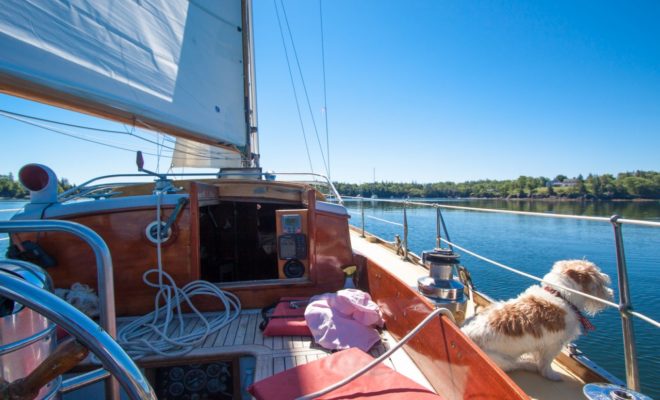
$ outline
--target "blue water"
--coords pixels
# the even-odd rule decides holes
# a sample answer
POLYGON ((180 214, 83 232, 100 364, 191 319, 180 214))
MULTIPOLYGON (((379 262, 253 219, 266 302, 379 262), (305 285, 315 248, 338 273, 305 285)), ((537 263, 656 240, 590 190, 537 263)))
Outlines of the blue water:
MULTIPOLYGON (((23 208, 26 203, 25 201, 14 201, 0 200, 0 221, 9 220, 16 211, 12 211, 14 210, 23 208)), ((9 243, 8 239, 8 235, 4 233, 0 233, 0 259, 5 257, 5 253, 9 243)))
MULTIPOLYGON (((547 273, 555 261, 563 259, 590 259, 612 278, 616 300, 618 298, 613 227, 608 223, 464 211, 442 210, 452 242, 491 259, 540 277, 547 273)), ((653 228, 625 225, 623 229, 624 245, 634 309, 660 321, 657 292, 660 288, 660 228, 653 228)), ((451 204, 478 207, 585 215, 611 216, 616 213, 631 219, 660 220, 660 202, 569 203, 463 200, 451 204)), ((579 348, 593 360, 624 381, 625 373, 620 317, 616 310, 608 309, 591 320, 598 329, 577 341, 579 348)), ((468 267, 477 289, 497 299, 509 299, 535 282, 493 266, 471 256, 462 254, 462 264, 468 267)), ((660 337, 660 330, 637 318, 634 324, 643 392, 660 399, 660 351, 655 343, 660 337)), ((418 254, 435 246, 435 209, 413 207, 408 209, 409 248, 418 254)), ((366 200, 364 214, 399 223, 403 222, 401 206, 389 203, 377 203, 366 200)), ((391 241, 397 233, 403 238, 401 227, 366 218, 365 223, 366 230, 391 241)), ((358 204, 350 201, 347 205, 352 216, 351 224, 357 226, 361 224, 358 204)))
MULTIPOLYGON (((614 239, 611 225, 606 223, 446 210, 443 213, 452 241, 468 249, 505 264, 538 276, 543 276, 557 259, 586 258, 596 263, 611 276, 617 299, 614 239)), ((660 228, 648 228, 627 225, 623 227, 625 250, 634 309, 660 321, 660 312, 657 292, 660 288, 660 228)), ((566 203, 465 200, 451 204, 518 210, 608 216, 617 213, 626 218, 660 220, 660 202, 644 203, 625 202, 617 203, 566 203)), ((620 320, 616 311, 608 309, 591 320, 598 329, 578 341, 580 348, 593 360, 621 379, 625 378, 620 320)), ((477 289, 497 299, 508 299, 534 283, 530 280, 497 268, 468 255, 462 255, 462 264, 469 268, 477 289)), ((660 331, 642 321, 636 320, 635 331, 643 392, 660 399, 660 352, 656 343, 660 336, 660 331)), ((418 254, 435 246, 435 209, 412 207, 408 211, 410 249, 418 254)), ((394 204, 365 201, 365 214, 400 223, 403 221, 401 207, 394 204)), ((365 226, 368 231, 392 241, 395 234, 403 235, 400 227, 367 218, 365 226)), ((21 208, 26 202, 0 201, 0 220, 8 220, 13 213, 2 210, 21 208)), ((360 226, 360 221, 357 203, 348 202, 347 206, 352 214, 352 225, 360 226)), ((0 259, 4 256, 8 243, 6 234, 0 234, 0 259)))

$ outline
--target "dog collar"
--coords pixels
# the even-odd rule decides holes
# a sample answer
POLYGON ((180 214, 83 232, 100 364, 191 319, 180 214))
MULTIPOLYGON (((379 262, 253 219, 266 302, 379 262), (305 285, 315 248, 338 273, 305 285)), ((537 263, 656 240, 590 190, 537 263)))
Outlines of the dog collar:
POLYGON ((578 318, 583 328, 584 335, 590 331, 594 331, 595 327, 581 311, 573 304, 562 296, 560 292, 548 286, 542 287, 547 291, 566 302, 571 308, 578 318))

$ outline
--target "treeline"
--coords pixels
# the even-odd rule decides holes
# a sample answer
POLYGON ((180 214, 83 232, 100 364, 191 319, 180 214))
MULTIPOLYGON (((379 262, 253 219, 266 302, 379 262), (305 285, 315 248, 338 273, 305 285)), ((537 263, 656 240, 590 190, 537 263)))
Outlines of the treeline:
MULTIPOLYGON (((406 198, 466 197, 487 198, 531 198, 610 199, 660 199, 660 172, 648 171, 636 171, 634 172, 619 173, 616 177, 610 174, 596 175, 590 174, 585 178, 581 175, 571 179, 561 174, 554 178, 521 176, 514 180, 482 180, 459 183, 443 182, 421 184, 416 182, 408 183, 382 182, 356 184, 335 182, 336 187, 341 195, 370 197, 375 195, 381 198, 406 198)), ((10 174, 0 176, 0 198, 27 198, 30 193, 10 174)), ((61 178, 58 182, 58 191, 61 192, 72 187, 66 178, 61 178)))
POLYGON ((521 176, 514 180, 482 180, 459 183, 443 182, 421 184, 416 182, 408 183, 381 182, 357 184, 343 183, 335 183, 338 192, 343 195, 369 197, 375 195, 381 198, 406 198, 465 197, 488 198, 560 198, 583 199, 660 199, 660 172, 648 171, 637 171, 633 172, 619 173, 616 177, 610 174, 596 175, 590 174, 585 178, 581 175, 570 179, 562 174, 554 178, 521 176))
MULTIPOLYGON (((9 173, 8 175, 0 175, 0 198, 16 198, 20 199, 29 197, 29 192, 16 180, 14 180, 13 174, 9 173)), ((58 182, 58 192, 60 193, 72 187, 66 178, 61 178, 58 182)))

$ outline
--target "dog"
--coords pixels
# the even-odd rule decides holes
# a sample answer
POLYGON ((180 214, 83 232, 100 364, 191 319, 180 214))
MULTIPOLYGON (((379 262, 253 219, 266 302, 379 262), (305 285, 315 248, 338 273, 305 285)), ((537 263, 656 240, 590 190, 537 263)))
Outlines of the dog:
MULTIPOLYGON (((594 329, 582 312, 593 316, 604 308, 604 304, 568 291, 541 284, 532 286, 516 298, 503 302, 497 302, 465 321, 462 331, 476 343, 493 361, 505 371, 520 369, 535 370, 548 379, 557 381, 561 380, 561 375, 552 369, 551 364, 564 346, 578 337, 581 331, 580 326, 587 330, 594 329), (526 357, 530 361, 525 362, 520 356, 526 357)), ((550 272, 543 277, 543 281, 580 291, 602 299, 611 299, 614 292, 609 288, 610 278, 593 263, 585 260, 563 260, 555 263, 550 272)))

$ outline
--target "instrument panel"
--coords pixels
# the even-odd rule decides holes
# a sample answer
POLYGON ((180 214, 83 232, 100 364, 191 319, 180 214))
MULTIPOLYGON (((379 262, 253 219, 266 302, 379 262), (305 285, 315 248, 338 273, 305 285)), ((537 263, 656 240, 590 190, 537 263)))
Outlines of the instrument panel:
POLYGON ((299 259, 307 259, 307 244, 306 235, 299 233, 295 234, 286 234, 278 237, 278 256, 280 260, 299 259))
POLYGON ((298 209, 296 210, 276 210, 276 226, 278 265, 279 279, 300 278, 308 275, 309 265, 308 256, 309 252, 308 247, 307 209, 298 209))
POLYGON ((155 368, 155 381, 153 386, 159 399, 182 400, 228 400, 234 398, 233 361, 217 361, 212 363, 202 364, 195 364, 155 368))

